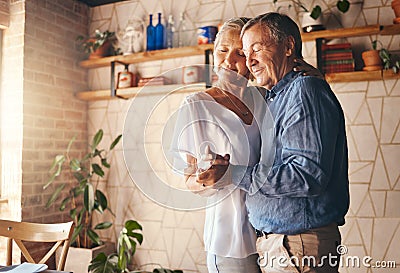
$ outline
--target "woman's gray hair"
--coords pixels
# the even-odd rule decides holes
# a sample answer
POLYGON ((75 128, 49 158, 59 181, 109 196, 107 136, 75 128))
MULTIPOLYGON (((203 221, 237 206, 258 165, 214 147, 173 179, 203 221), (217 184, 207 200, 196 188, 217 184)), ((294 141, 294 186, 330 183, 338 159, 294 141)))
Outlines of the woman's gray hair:
POLYGON ((228 31, 235 30, 239 31, 239 33, 240 33, 245 24, 251 19, 247 17, 233 17, 225 22, 220 29, 217 34, 214 43, 214 47, 218 45, 223 34, 224 33, 228 31))
POLYGON ((300 31, 297 25, 289 16, 275 12, 267 12, 269 13, 262 14, 248 21, 241 31, 241 38, 245 31, 257 24, 261 26, 262 31, 269 31, 270 37, 278 44, 287 40, 288 37, 293 37, 295 44, 295 56, 302 59, 302 43, 300 31))

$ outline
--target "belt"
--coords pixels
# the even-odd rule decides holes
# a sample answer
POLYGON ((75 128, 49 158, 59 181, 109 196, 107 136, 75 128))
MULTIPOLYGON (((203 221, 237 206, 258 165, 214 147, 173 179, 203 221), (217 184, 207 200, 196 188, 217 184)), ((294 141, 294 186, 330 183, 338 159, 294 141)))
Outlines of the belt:
POLYGON ((266 237, 271 234, 273 233, 271 232, 266 232, 255 229, 256 235, 258 237, 266 237))

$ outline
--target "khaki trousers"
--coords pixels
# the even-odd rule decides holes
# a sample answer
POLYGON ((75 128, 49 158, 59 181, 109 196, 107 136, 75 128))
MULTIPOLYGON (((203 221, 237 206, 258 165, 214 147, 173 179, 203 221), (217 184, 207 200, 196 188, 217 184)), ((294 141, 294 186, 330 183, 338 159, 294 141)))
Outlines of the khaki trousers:
POLYGON ((294 235, 270 234, 257 238, 257 249, 259 256, 259 265, 262 271, 266 273, 286 272, 299 273, 337 273, 338 271, 340 256, 337 252, 337 248, 341 242, 341 238, 340 233, 336 224, 333 224, 319 228, 312 229, 303 233, 294 235))

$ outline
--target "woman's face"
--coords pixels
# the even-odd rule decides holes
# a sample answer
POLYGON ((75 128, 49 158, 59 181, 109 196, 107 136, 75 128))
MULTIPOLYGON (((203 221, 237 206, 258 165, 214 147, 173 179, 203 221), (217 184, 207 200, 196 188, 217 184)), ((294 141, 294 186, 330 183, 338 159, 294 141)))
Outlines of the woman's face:
POLYGON ((240 37, 240 31, 233 29, 226 31, 222 32, 214 51, 214 64, 215 66, 233 71, 247 78, 248 80, 250 72, 246 66, 246 58, 243 52, 242 47, 242 43, 240 37))

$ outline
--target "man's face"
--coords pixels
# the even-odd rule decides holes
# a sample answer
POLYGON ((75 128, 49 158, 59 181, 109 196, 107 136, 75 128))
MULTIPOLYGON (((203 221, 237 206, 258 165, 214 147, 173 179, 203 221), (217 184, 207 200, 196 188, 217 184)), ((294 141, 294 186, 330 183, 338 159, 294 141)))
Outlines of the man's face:
POLYGON ((258 85, 271 89, 285 74, 291 70, 289 58, 292 54, 293 50, 287 50, 287 46, 283 43, 277 44, 270 36, 267 30, 262 30, 260 25, 256 24, 244 32, 242 40, 243 44, 243 50, 246 56, 246 64, 250 71, 256 79, 258 85))

